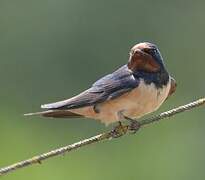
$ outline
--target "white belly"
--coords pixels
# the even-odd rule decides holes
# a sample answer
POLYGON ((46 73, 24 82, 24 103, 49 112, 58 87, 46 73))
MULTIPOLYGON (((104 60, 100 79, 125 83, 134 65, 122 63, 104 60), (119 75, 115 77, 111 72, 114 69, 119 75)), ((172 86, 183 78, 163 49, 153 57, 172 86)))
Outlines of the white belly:
POLYGON ((121 117, 119 117, 119 111, 122 111, 124 115, 125 115, 132 118, 139 118, 144 115, 154 111, 158 109, 165 100, 167 98, 170 88, 170 84, 171 86, 170 79, 167 85, 157 89, 153 83, 149 84, 151 85, 146 85, 143 80, 141 80, 139 86, 135 89, 115 99, 107 101, 98 105, 99 113, 97 113, 94 111, 92 106, 76 109, 71 110, 71 111, 85 116, 86 117, 90 118, 97 119, 106 124, 108 124, 121 120, 121 117))

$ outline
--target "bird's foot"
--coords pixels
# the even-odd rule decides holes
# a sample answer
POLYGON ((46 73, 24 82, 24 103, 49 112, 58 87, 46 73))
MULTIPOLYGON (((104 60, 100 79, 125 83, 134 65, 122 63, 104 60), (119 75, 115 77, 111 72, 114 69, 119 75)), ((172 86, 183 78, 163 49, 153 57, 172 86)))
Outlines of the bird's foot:
POLYGON ((119 124, 115 127, 114 128, 111 132, 112 139, 113 138, 117 138, 127 133, 128 129, 128 126, 126 125, 122 125, 122 124, 119 120, 119 124))
POLYGON ((126 116, 123 117, 130 122, 129 127, 128 125, 128 130, 132 133, 134 134, 139 130, 141 125, 140 125, 139 121, 136 120, 126 116))

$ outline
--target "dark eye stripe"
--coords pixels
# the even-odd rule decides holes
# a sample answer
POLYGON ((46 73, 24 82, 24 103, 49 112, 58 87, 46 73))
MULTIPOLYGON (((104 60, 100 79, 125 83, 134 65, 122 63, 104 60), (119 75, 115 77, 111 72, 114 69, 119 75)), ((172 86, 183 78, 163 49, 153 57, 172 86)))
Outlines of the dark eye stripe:
POLYGON ((148 49, 143 49, 143 51, 147 53, 151 53, 152 51, 152 49, 150 49, 146 48, 148 49))
POLYGON ((149 48, 143 50, 143 51, 150 54, 156 53, 158 51, 155 49, 147 49, 149 48))

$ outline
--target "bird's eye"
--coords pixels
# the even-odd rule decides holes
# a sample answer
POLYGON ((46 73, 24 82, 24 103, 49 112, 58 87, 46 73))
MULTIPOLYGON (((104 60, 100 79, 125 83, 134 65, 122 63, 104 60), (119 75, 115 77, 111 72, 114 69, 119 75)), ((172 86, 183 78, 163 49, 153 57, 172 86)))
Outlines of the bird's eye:
POLYGON ((154 49, 146 48, 148 49, 144 49, 144 53, 145 52, 149 54, 152 54, 158 52, 156 51, 158 50, 154 49))
POLYGON ((152 51, 152 49, 147 49, 149 48, 142 50, 147 53, 151 53, 152 51))

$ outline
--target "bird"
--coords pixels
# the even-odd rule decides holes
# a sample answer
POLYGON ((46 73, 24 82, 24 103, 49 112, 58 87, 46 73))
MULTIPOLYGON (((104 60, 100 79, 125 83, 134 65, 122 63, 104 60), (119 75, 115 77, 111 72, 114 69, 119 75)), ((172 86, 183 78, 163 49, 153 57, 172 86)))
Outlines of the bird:
POLYGON ((33 113, 24 114, 28 116, 33 115, 40 115, 45 117, 62 118, 89 118, 97 120, 107 125, 117 122, 121 125, 121 121, 128 119, 131 123, 132 130, 136 131, 139 127, 138 119, 157 110, 163 103, 167 99, 176 91, 176 81, 169 73, 166 68, 161 54, 158 48, 155 44, 148 42, 141 42, 132 47, 129 53, 129 58, 127 63, 113 72, 99 79, 91 86, 88 89, 77 95, 68 99, 52 103, 40 105, 43 110, 44 111, 33 113))

